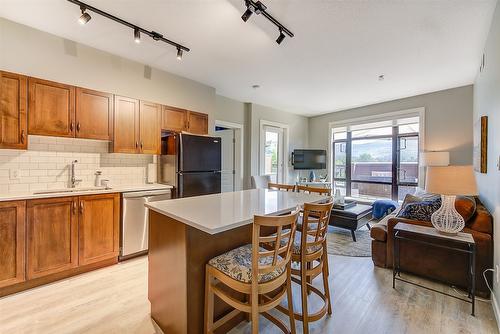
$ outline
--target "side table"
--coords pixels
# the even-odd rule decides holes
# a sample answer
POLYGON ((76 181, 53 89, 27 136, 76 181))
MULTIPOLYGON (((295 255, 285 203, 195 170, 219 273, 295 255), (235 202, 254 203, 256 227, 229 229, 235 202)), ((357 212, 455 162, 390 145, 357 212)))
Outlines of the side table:
POLYGON ((410 284, 448 296, 464 301, 472 305, 472 310, 471 315, 475 316, 475 263, 476 251, 475 242, 471 234, 461 232, 456 235, 449 235, 443 234, 431 227, 402 223, 401 222, 396 224, 394 228, 393 261, 393 286, 394 290, 396 280, 410 284), (420 284, 403 279, 400 275, 401 271, 400 264, 400 244, 401 240, 421 244, 432 247, 444 248, 449 250, 469 254, 468 273, 468 289, 469 295, 467 299, 458 297, 453 295, 430 288, 420 284), (438 241, 452 241, 458 246, 441 245, 438 241), (429 240, 435 240, 438 242, 427 241, 415 239, 414 236, 424 236, 429 240))

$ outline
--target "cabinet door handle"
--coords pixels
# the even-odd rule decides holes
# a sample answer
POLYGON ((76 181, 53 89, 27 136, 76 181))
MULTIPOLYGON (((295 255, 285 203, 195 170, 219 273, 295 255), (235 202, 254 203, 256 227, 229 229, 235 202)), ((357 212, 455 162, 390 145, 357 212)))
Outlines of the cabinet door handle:
POLYGON ((21 133, 21 143, 24 144, 25 142, 25 130, 22 130, 21 133))
POLYGON ((84 210, 84 204, 82 200, 80 203, 80 213, 83 214, 84 210))
POLYGON ((76 213, 77 206, 76 201, 73 201, 73 215, 76 215, 77 211, 76 213))
POLYGON ((143 141, 141 139, 140 147, 142 151, 143 148, 143 141))
POLYGON ((77 126, 76 128, 78 132, 79 132, 81 128, 80 121, 79 123, 78 121, 77 126))
POLYGON ((72 132, 74 128, 74 122, 71 122, 70 125, 70 131, 72 132))
POLYGON ((138 147, 139 146, 137 140, 135 143, 136 150, 138 147))

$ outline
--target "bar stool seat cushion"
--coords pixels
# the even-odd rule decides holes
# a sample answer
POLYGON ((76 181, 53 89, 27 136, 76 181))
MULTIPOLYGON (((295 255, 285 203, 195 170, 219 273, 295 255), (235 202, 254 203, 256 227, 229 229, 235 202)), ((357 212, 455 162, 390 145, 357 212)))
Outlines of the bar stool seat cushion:
MULTIPOLYGON (((308 228, 309 230, 313 230, 317 229, 317 223, 314 222, 314 218, 310 216, 308 224, 308 228)), ((303 217, 304 216, 300 215, 297 220, 297 225, 296 223, 297 229, 297 231, 302 231, 303 221, 303 217)))
MULTIPOLYGON (((238 281, 245 283, 250 283, 252 279, 252 245, 248 244, 232 250, 211 259, 208 264, 226 275, 238 281)), ((286 268, 283 267, 259 276, 259 283, 268 282, 278 277, 283 274, 286 268)), ((272 264, 273 256, 269 256, 267 257, 261 257, 259 261, 260 265, 263 266, 272 264)), ((261 247, 261 251, 267 251, 261 247)))
MULTIPOLYGON (((292 253, 297 255, 301 254, 301 240, 302 236, 300 231, 296 231, 295 234, 294 241, 292 247, 292 253)), ((309 246, 307 250, 308 253, 313 253, 317 251, 321 248, 321 245, 316 245, 312 246, 309 246)), ((311 235, 307 235, 307 242, 310 243, 314 242, 315 238, 311 235)), ((283 238, 285 239, 281 239, 281 245, 282 247, 286 245, 288 241, 288 238, 283 238)))

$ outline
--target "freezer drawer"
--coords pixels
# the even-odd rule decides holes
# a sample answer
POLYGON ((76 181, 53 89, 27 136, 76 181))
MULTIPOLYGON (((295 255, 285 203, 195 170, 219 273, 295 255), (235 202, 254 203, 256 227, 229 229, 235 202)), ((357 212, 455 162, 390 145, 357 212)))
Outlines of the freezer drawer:
POLYGON ((221 192, 221 172, 202 172, 198 173, 178 173, 178 197, 186 197, 204 195, 217 193, 221 192))

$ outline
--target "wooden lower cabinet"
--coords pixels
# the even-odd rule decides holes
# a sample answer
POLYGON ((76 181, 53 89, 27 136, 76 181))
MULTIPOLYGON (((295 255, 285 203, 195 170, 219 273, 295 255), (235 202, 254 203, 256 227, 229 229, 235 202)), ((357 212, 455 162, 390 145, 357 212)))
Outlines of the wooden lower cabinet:
POLYGON ((78 266, 78 226, 77 197, 64 197, 60 198, 55 198, 31 200, 27 201, 27 279, 33 279, 71 269, 78 266))
POLYGON ((25 201, 14 201, 10 202, 0 202, 0 288, 25 281, 25 215, 26 211, 25 206, 25 201))
POLYGON ((83 196, 79 198, 79 266, 98 262, 106 259, 118 257, 119 249, 119 228, 120 206, 120 198, 119 194, 106 194, 102 195, 97 195, 83 196))

